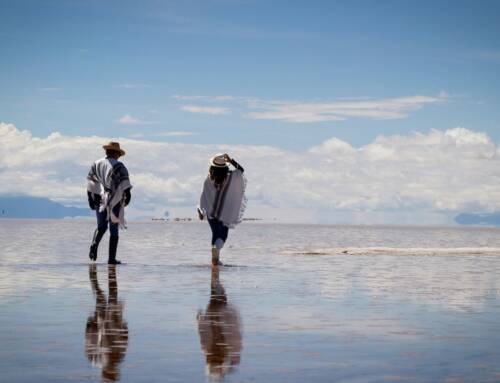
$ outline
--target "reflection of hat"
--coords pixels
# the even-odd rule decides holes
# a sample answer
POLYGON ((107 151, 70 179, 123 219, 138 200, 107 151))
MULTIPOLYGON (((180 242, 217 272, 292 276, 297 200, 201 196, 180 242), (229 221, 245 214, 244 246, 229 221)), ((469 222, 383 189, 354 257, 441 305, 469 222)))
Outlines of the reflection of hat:
POLYGON ((218 154, 216 155, 210 159, 210 165, 216 167, 225 167, 227 166, 226 161, 224 157, 224 154, 218 154))
POLYGON ((124 156, 125 155, 125 151, 120 148, 120 144, 117 142, 112 142, 112 141, 105 145, 103 145, 103 149, 108 150, 115 151, 120 153, 120 156, 124 156))

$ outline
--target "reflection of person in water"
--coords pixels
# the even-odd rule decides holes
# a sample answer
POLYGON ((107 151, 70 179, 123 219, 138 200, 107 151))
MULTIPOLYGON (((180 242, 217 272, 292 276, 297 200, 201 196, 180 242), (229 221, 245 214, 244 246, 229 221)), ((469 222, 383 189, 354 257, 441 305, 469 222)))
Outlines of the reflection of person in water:
POLYGON ((211 283, 211 294, 209 303, 204 313, 200 311, 197 316, 199 334, 201 346, 206 358, 206 371, 209 376, 216 379, 223 379, 226 373, 231 373, 240 362, 240 355, 242 344, 241 324, 239 314, 235 307, 228 303, 226 295, 223 287, 219 280, 219 272, 218 267, 212 268, 211 283))
POLYGON ((123 305, 118 299, 118 289, 116 275, 116 266, 112 265, 108 265, 108 283, 109 295, 107 299, 99 286, 95 263, 89 266, 89 276, 93 292, 96 299, 96 306, 94 314, 87 319, 85 339, 85 353, 92 365, 102 369, 102 378, 106 381, 116 381, 120 378, 119 365, 124 359, 128 343, 128 328, 126 323, 123 318, 123 305))

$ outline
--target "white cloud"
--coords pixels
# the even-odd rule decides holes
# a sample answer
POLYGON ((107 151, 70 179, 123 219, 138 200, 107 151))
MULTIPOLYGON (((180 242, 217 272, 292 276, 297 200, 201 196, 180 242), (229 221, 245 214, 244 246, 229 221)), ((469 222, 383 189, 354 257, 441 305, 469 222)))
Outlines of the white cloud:
POLYGON ((196 95, 173 95, 172 98, 177 100, 186 101, 192 101, 205 99, 207 98, 206 96, 196 95))
POLYGON ((449 95, 445 91, 441 91, 437 96, 425 96, 417 95, 404 97, 380 99, 363 98, 359 99, 339 99, 335 101, 300 101, 278 100, 267 100, 247 97, 223 96, 204 96, 200 95, 192 96, 175 95, 171 97, 180 101, 198 101, 199 105, 185 105, 181 107, 182 110, 193 113, 218 114, 227 114, 230 110, 228 105, 232 105, 231 109, 240 110, 244 118, 259 120, 274 120, 292 123, 311 123, 331 121, 341 121, 354 118, 373 119, 399 119, 407 117, 410 113, 418 110, 427 105, 442 103, 449 99, 449 95), (218 107, 213 105, 219 103, 218 107))
POLYGON ((198 114, 202 114, 219 115, 227 114, 231 111, 228 108, 224 107, 215 107, 205 106, 189 105, 185 105, 181 107, 181 110, 192 113, 198 114))
POLYGON ((124 115, 124 116, 116 120, 121 124, 130 125, 136 124, 140 124, 141 122, 140 120, 129 115, 124 115))
POLYGON ((167 131, 165 132, 154 132, 146 134, 144 133, 133 133, 128 136, 131 138, 135 138, 156 137, 185 137, 197 135, 197 133, 188 131, 167 131))
MULTIPOLYGON (((449 217, 461 211, 489 211, 500 210, 500 191, 499 185, 500 150, 487 135, 462 128, 443 131, 433 130, 427 133, 415 133, 407 135, 381 136, 367 145, 357 148, 334 137, 306 151, 290 151, 268 146, 238 145, 234 146, 189 144, 120 138, 120 142, 127 152, 124 160, 130 171, 134 189, 133 211, 142 216, 145 211, 162 211, 177 208, 189 211, 196 205, 203 179, 206 173, 210 156, 218 152, 229 152, 245 167, 248 179, 249 215, 258 215, 296 221, 390 222, 423 223, 449 222, 449 217)), ((65 136, 55 132, 44 138, 33 137, 29 131, 21 131, 11 124, 0 123, 0 193, 21 193, 68 201, 84 207, 85 176, 91 163, 102 155, 102 144, 109 141, 110 137, 65 136)))
POLYGON ((421 109, 424 105, 439 103, 447 99, 447 95, 442 92, 439 96, 435 97, 425 96, 413 96, 387 99, 347 100, 327 102, 317 101, 275 101, 255 100, 247 103, 248 109, 257 111, 250 111, 245 114, 245 118, 264 120, 279 120, 287 122, 300 123, 306 123, 345 120, 349 118, 384 119, 397 119, 406 117, 409 112, 421 109))
POLYGON ((186 131, 170 131, 166 132, 153 133, 152 136, 165 137, 184 137, 196 135, 198 133, 186 131))
POLYGON ((240 98, 234 96, 228 95, 213 96, 195 95, 173 95, 172 98, 177 100, 184 101, 200 101, 215 102, 234 101, 239 99, 240 98))
POLYGON ((233 96, 229 95, 223 95, 221 96, 217 96, 212 99, 215 101, 233 101, 237 99, 233 96))
POLYGON ((159 122, 155 121, 144 121, 127 114, 116 120, 119 124, 128 125, 147 125, 156 124, 159 122))

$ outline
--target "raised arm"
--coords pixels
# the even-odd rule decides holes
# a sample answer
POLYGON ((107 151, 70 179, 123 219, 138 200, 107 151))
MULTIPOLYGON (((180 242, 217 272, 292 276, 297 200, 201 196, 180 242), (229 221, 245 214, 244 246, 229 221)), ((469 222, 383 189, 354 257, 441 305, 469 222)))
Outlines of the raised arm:
POLYGON ((242 171, 240 172, 244 172, 244 168, 232 158, 227 154, 225 154, 224 157, 226 161, 227 162, 232 164, 235 168, 236 169, 242 171))

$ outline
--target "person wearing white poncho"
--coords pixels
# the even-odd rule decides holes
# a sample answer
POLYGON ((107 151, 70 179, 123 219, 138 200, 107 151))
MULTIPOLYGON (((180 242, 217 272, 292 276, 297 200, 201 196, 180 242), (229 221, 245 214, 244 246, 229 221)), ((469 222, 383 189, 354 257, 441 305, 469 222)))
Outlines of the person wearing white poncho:
POLYGON ((221 264, 219 260, 220 251, 227 239, 229 228, 233 228, 242 221, 244 211, 246 207, 246 200, 245 196, 246 180, 243 174, 244 170, 234 159, 230 158, 228 154, 219 154, 211 158, 210 163, 209 173, 204 183, 199 205, 198 208, 198 214, 201 221, 207 216, 212 232, 212 262, 213 266, 221 264), (235 169, 230 172, 228 164, 231 164, 235 169))
POLYGON ((111 142, 103 147, 106 152, 106 157, 96 161, 92 165, 87 177, 87 191, 89 206, 91 209, 96 211, 97 223, 89 253, 89 258, 94 261, 97 259, 97 252, 99 243, 107 229, 109 223, 110 234, 109 253, 108 264, 117 264, 121 263, 116 258, 119 235, 119 228, 125 228, 124 208, 129 204, 131 197, 130 189, 132 188, 130 183, 128 171, 124 164, 117 159, 125 154, 118 142, 111 142))

